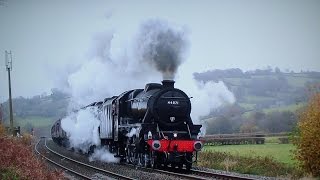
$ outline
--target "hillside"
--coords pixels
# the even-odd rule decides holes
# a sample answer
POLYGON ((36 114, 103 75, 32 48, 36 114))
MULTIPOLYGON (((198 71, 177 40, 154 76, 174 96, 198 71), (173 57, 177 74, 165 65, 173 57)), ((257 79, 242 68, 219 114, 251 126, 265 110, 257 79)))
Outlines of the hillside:
MULTIPOLYGON (((68 95, 56 89, 52 89, 52 93, 49 95, 38 95, 31 98, 17 97, 19 98, 13 98, 14 126, 20 126, 22 132, 30 132, 33 128, 36 134, 41 135, 48 135, 50 127, 54 121, 66 115, 67 108, 68 104, 68 95)), ((9 104, 6 100, 2 105, 4 123, 7 127, 9 124, 9 104)))
POLYGON ((303 108, 311 94, 320 91, 320 72, 303 72, 299 73, 289 72, 284 73, 277 68, 274 70, 270 69, 264 70, 259 70, 244 72, 239 69, 215 70, 199 73, 194 73, 195 79, 202 82, 212 81, 216 82, 223 81, 229 90, 233 92, 236 98, 236 103, 232 105, 228 105, 215 110, 202 119, 207 123, 207 133, 212 134, 222 133, 255 132, 284 132, 291 131, 296 125, 299 109, 303 108))
MULTIPOLYGON (((205 82, 210 81, 223 81, 230 90, 234 93, 236 100, 235 104, 222 107, 213 111, 208 116, 203 117, 208 125, 207 133, 223 133, 254 132, 260 131, 267 132, 276 132, 289 131, 295 126, 297 119, 296 110, 304 106, 310 94, 315 91, 320 91, 320 72, 303 72, 299 73, 289 72, 283 73, 278 69, 259 70, 244 72, 239 69, 229 69, 225 70, 215 70, 199 73, 193 73, 196 80, 205 82)), ((65 116, 67 109, 69 96, 56 89, 52 89, 52 93, 48 95, 35 96, 31 98, 27 98, 21 97, 13 99, 14 117, 15 126, 21 126, 22 131, 30 131, 33 127, 39 135, 48 135, 49 130, 52 123, 59 118, 65 116)), ((4 123, 8 126, 8 100, 2 104, 4 115, 4 123)))
POLYGON ((201 73, 193 73, 196 80, 205 82, 210 81, 223 81, 229 90, 233 92, 239 105, 247 110, 256 110, 271 111, 274 109, 279 110, 279 108, 283 110, 295 110, 303 105, 307 100, 311 92, 319 90, 320 78, 320 72, 309 72, 293 73, 295 72, 286 73, 282 72, 277 68, 274 72, 272 69, 243 72, 239 69, 229 69, 225 70, 213 70, 201 73))

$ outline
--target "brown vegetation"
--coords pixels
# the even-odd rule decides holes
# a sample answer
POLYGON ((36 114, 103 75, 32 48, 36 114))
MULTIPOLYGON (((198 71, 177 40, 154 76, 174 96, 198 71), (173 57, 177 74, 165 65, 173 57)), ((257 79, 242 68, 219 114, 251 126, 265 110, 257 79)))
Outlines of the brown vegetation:
POLYGON ((5 136, 2 130, 4 129, 0 124, 0 179, 62 179, 61 173, 57 172, 50 172, 45 163, 37 158, 33 152, 33 147, 31 143, 31 135, 24 135, 23 138, 17 138, 5 136))
POLYGON ((294 143, 297 147, 296 153, 296 157, 300 162, 301 167, 307 172, 315 176, 320 177, 320 119, 320 93, 316 93, 311 99, 306 109, 301 113, 299 122, 298 123, 298 128, 297 132, 294 137, 294 143))

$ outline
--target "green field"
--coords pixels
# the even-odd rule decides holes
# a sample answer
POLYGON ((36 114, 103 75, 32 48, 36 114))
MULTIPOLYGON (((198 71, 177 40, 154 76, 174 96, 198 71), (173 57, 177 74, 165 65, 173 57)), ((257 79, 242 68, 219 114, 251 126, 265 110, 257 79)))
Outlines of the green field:
MULTIPOLYGON (((22 128, 28 125, 32 125, 33 127, 38 128, 47 127, 52 125, 54 121, 54 119, 43 117, 33 116, 35 117, 25 117, 27 118, 15 117, 13 118, 14 124, 14 126, 20 126, 22 128)), ((4 122, 5 126, 9 126, 9 121, 4 122)))
POLYGON ((23 127, 29 123, 34 127, 38 127, 38 128, 42 127, 46 127, 51 126, 54 121, 55 120, 49 119, 51 118, 39 117, 29 117, 25 118, 16 118, 17 122, 18 122, 19 126, 23 127))
POLYGON ((302 75, 301 77, 297 76, 287 76, 288 83, 292 86, 295 87, 304 87, 307 82, 313 81, 317 81, 317 79, 306 77, 305 77, 302 75))
POLYGON ((241 107, 246 109, 247 110, 251 110, 255 108, 256 104, 242 103, 238 103, 241 107))
POLYGON ((293 160, 292 150, 294 150, 294 146, 291 144, 286 144, 266 143, 268 144, 254 145, 235 145, 215 146, 206 146, 204 147, 204 151, 213 151, 224 152, 228 152, 232 154, 237 154, 241 156, 257 156, 268 157, 272 157, 276 160, 292 166, 294 166, 295 160, 293 160))
POLYGON ((249 96, 245 96, 245 102, 247 102, 249 104, 258 104, 265 101, 275 101, 275 98, 269 97, 260 96, 248 95, 249 96))
POLYGON ((298 104, 293 104, 286 106, 277 107, 271 108, 267 108, 263 109, 263 112, 268 113, 275 111, 289 111, 294 112, 299 109, 304 107, 305 105, 306 107, 306 103, 300 103, 298 104))

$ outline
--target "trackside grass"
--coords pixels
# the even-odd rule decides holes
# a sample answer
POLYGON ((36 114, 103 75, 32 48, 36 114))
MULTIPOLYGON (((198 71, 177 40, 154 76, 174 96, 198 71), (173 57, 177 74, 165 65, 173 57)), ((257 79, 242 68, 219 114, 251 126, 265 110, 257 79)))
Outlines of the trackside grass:
POLYGON ((303 176, 303 172, 298 169, 296 165, 296 161, 292 159, 292 151, 295 147, 291 144, 285 144, 267 143, 269 144, 255 145, 236 145, 214 146, 205 146, 203 150, 199 153, 198 166, 229 171, 237 172, 247 174, 253 174, 257 175, 277 177, 294 178, 299 178, 303 176))
POLYGON ((236 155, 248 157, 257 157, 257 156, 274 158, 276 161, 287 164, 293 167, 296 162, 297 161, 293 159, 293 155, 292 151, 294 150, 294 146, 291 144, 285 144, 267 143, 269 144, 245 145, 237 145, 215 146, 205 146, 204 149, 206 151, 210 151, 225 152, 233 154, 231 155, 236 155))

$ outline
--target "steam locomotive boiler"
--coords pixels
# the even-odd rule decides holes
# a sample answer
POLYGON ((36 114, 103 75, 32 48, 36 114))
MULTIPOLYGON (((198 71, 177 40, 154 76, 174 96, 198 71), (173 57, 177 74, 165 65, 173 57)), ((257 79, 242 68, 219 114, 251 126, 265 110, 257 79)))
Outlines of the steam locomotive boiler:
MULTIPOLYGON (((191 107, 190 98, 182 91, 174 87, 174 81, 170 80, 163 80, 162 84, 154 83, 146 84, 145 89, 136 89, 127 91, 117 96, 104 99, 104 101, 92 103, 84 108, 95 107, 99 109, 98 117, 100 121, 99 133, 101 141, 101 145, 108 147, 110 152, 114 153, 123 160, 133 164, 138 164, 144 166, 150 166, 154 168, 169 165, 180 168, 184 166, 188 171, 197 157, 197 152, 202 149, 203 143, 196 137, 200 131, 201 125, 194 125, 190 117, 191 107)), ((53 126, 51 133, 54 140, 57 141, 68 137, 60 137, 60 134, 66 136, 66 133, 57 133, 56 130, 62 130, 58 127, 60 121, 53 126)))

